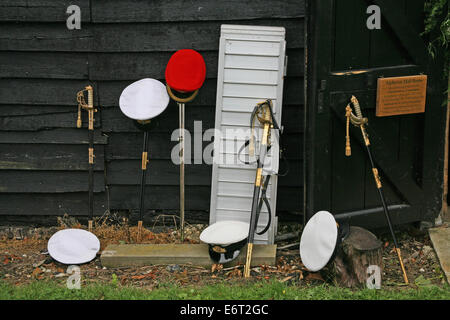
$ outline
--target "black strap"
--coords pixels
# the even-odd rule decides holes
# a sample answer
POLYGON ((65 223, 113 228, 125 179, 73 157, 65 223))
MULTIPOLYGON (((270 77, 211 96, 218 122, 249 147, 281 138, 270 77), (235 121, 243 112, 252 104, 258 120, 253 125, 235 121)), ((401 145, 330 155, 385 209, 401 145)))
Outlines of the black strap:
POLYGON ((262 235, 267 232, 270 227, 271 223, 272 216, 271 211, 270 204, 267 198, 266 194, 270 179, 271 176, 267 176, 265 179, 263 186, 262 193, 257 212, 257 216, 256 221, 258 222, 262 207, 264 203, 268 211, 268 222, 265 228, 261 231, 256 233, 258 235, 262 235))

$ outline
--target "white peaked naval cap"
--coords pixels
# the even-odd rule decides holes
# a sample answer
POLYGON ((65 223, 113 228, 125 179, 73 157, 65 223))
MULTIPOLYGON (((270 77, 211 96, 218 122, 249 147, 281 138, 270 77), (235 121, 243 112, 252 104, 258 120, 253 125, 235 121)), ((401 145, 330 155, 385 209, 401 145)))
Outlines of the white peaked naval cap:
POLYGON ((120 96, 119 103, 121 111, 128 117, 135 120, 149 120, 161 114, 167 107, 170 99, 164 84, 159 81, 154 79, 147 78, 135 82, 126 87, 120 96))
POLYGON ((327 265, 334 253, 336 247, 338 236, 338 228, 335 220, 332 214, 326 211, 320 211, 313 216, 308 222, 305 227, 302 234, 300 244, 300 254, 302 262, 309 271, 316 272, 322 269, 327 265))
POLYGON ((202 232, 200 236, 200 240, 208 244, 224 246, 230 245, 242 241, 248 237, 249 231, 249 223, 238 221, 221 221, 211 225, 202 232))
POLYGON ((48 242, 48 251, 51 257, 57 261, 64 264, 81 264, 86 263, 94 259, 97 253, 100 249, 100 243, 98 238, 93 233, 80 229, 65 229, 57 232, 52 236, 48 242))

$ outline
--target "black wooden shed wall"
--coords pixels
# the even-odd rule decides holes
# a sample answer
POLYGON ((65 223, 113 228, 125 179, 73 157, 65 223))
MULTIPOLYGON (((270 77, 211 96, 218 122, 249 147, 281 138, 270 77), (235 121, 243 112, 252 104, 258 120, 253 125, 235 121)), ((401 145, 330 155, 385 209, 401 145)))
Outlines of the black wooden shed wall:
MULTIPOLYGON (((196 100, 186 107, 186 128, 192 132, 194 120, 203 121, 203 130, 214 127, 219 36, 221 24, 241 24, 285 26, 287 35, 288 75, 285 81, 283 121, 285 128, 284 145, 290 165, 290 175, 280 178, 278 212, 298 212, 303 210, 303 142, 304 0, 258 0, 248 1, 226 0, 152 0, 1 0, 0 5, 0 214, 4 217, 72 215, 87 215, 87 132, 85 118, 83 129, 76 129, 76 93, 89 83, 94 87, 95 103, 99 110, 96 117, 95 152, 96 156, 95 193, 96 214, 101 214, 107 210, 131 210, 138 207, 137 196, 142 136, 130 120, 124 117, 117 106, 120 93, 131 82, 147 77, 163 80, 166 63, 176 50, 187 48, 198 50, 204 56, 207 66, 207 79, 196 100), (81 9, 82 19, 81 30, 66 29, 67 6, 77 4, 81 9)), ((178 127, 178 113, 176 104, 172 101, 165 113, 155 120, 156 126, 150 137, 150 158, 148 184, 146 199, 148 208, 170 212, 178 210, 178 167, 170 161, 170 150, 177 142, 170 142, 171 132, 178 127)), ((204 164, 186 166, 186 199, 187 219, 196 217, 207 222, 210 199, 211 167, 204 164)))

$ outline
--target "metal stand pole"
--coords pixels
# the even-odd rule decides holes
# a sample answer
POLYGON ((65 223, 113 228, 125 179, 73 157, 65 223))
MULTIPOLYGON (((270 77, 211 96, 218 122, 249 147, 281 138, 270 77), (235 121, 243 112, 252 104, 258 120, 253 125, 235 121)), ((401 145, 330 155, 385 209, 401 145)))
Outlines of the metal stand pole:
POLYGON ((140 203, 139 210, 138 233, 137 238, 137 242, 141 241, 142 228, 143 224, 143 217, 145 209, 145 191, 146 177, 148 158, 148 132, 144 130, 144 137, 143 146, 142 159, 140 188, 139 199, 140 203))
POLYGON ((185 117, 185 103, 178 103, 179 107, 179 121, 180 133, 179 137, 180 143, 180 222, 181 242, 184 242, 184 231, 185 209, 185 184, 184 180, 185 176, 184 169, 184 150, 185 146, 184 141, 185 117))

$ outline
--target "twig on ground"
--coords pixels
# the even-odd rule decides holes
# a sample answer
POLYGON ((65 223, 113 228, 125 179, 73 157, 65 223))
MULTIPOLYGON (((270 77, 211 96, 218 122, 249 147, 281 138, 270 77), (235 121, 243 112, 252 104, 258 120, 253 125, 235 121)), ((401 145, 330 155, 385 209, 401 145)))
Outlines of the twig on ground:
POLYGON ((288 233, 280 235, 275 237, 275 242, 286 241, 286 240, 295 239, 293 238, 298 239, 300 234, 299 232, 294 232, 292 233, 288 233))
POLYGON ((300 242, 298 242, 290 244, 277 248, 277 250, 283 250, 287 249, 297 246, 301 245, 300 244, 300 242))

